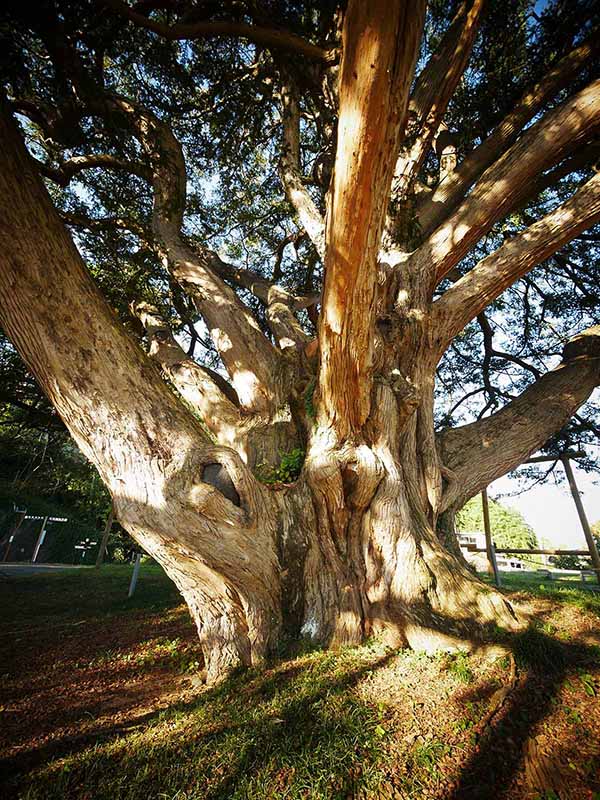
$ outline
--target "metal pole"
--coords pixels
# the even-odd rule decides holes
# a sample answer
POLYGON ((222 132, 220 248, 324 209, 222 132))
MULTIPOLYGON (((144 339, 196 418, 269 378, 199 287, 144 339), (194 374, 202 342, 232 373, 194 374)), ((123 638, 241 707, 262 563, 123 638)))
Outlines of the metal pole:
POLYGON ((571 467, 569 456, 562 456, 561 459, 568 481, 571 493, 576 506, 582 529, 588 546, 589 552, 598 583, 600 583, 600 557, 581 499, 573 471, 571 467))
POLYGON ((482 501, 483 517, 485 534, 487 559, 493 575, 496 586, 500 587, 501 583, 500 576, 498 571, 493 542, 492 543, 491 528, 489 514, 489 506, 487 492, 485 487, 481 493, 482 501))
POLYGON ((142 553, 137 553, 133 571, 129 587, 128 598, 132 597, 135 591, 138 579, 140 569, 141 557, 142 553))
POLYGON ((7 561, 13 540, 21 525, 25 518, 27 512, 28 511, 25 510, 17 512, 19 516, 9 535, 8 541, 3 557, 2 561, 5 562, 7 561))
POLYGON ((96 561, 96 568, 100 567, 103 562, 109 536, 112 528, 114 517, 114 507, 111 506, 111 509, 107 518, 96 561))
POLYGON ((46 525, 48 520, 48 516, 45 516, 43 521, 39 535, 36 543, 31 561, 31 563, 35 563, 40 549, 45 537, 46 531, 46 525))

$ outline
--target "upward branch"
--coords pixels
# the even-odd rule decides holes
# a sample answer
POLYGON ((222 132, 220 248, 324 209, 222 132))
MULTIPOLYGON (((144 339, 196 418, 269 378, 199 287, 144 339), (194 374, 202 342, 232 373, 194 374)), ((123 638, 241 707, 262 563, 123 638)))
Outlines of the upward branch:
POLYGON ((394 180, 395 194, 400 198, 405 194, 416 177, 431 145, 438 132, 450 99, 466 67, 473 45, 484 6, 484 0, 473 0, 470 5, 467 1, 463 0, 437 51, 432 55, 416 82, 410 106, 415 119, 410 127, 414 127, 418 133, 412 145, 408 151, 401 154, 396 165, 394 180))
POLYGON ((483 173, 517 139, 523 128, 543 107, 550 100, 580 72, 584 65, 600 54, 600 37, 597 32, 590 38, 564 57, 537 83, 526 91, 514 107, 483 142, 470 153, 452 174, 447 175, 434 192, 419 205, 419 221, 423 234, 428 235, 450 215, 462 201, 465 194, 483 173))
POLYGON ((325 258, 324 223, 322 216, 306 188, 303 184, 300 160, 300 117, 298 103, 292 84, 284 82, 281 90, 283 137, 283 150, 280 165, 280 176, 288 199, 297 213, 300 222, 313 243, 321 259, 325 258))
POLYGON ((418 274, 431 275, 432 285, 437 284, 452 270, 482 236, 490 230, 494 223, 508 214, 528 196, 530 182, 540 173, 574 150, 578 145, 586 142, 592 134, 600 128, 600 81, 598 79, 537 122, 496 162, 486 170, 473 190, 450 217, 424 242, 411 259, 411 266, 418 274))
POLYGON ((79 445, 98 469, 111 491, 122 493, 126 482, 131 501, 142 487, 131 478, 138 466, 141 471, 156 458, 170 459, 178 442, 196 437, 200 443, 204 437, 191 416, 176 400, 139 347, 130 339, 95 286, 65 228, 61 222, 8 113, 0 106, 0 199, 3 223, 0 229, 0 322, 79 445), (23 221, 35 217, 37 232, 34 237, 23 221), (122 438, 124 428, 129 434, 122 438), (157 408, 161 418, 157 423, 157 408))
POLYGON ((343 50, 339 83, 339 113, 336 157, 327 219, 324 293, 319 335, 321 363, 320 384, 322 422, 335 428, 341 439, 359 430, 370 412, 372 353, 377 258, 388 200, 395 158, 405 126, 409 92, 424 19, 424 3, 350 0, 343 28, 343 50))
POLYGON ((595 326, 575 337, 565 346, 562 363, 555 369, 547 373, 497 413, 473 423, 443 432, 438 438, 444 464, 450 477, 442 508, 460 507, 470 498, 493 481, 519 466, 531 453, 542 447, 549 437, 564 425, 600 382, 600 326, 595 326))
POLYGON ((600 174, 596 174, 567 201, 514 237, 481 261, 471 270, 450 287, 433 305, 433 329, 437 331, 440 353, 468 322, 476 316, 509 286, 584 230, 600 220, 600 174))
POLYGON ((224 265, 217 255, 198 243, 193 249, 181 235, 186 197, 186 167, 181 147, 168 125, 140 105, 118 95, 106 95, 95 101, 90 100, 90 108, 101 114, 124 118, 145 151, 151 166, 154 195, 152 222, 153 234, 165 264, 175 279, 192 298, 207 324, 218 351, 230 375, 243 407, 263 413, 282 403, 282 398, 277 395, 278 387, 277 378, 280 374, 280 355, 264 335, 251 312, 219 275, 224 265))

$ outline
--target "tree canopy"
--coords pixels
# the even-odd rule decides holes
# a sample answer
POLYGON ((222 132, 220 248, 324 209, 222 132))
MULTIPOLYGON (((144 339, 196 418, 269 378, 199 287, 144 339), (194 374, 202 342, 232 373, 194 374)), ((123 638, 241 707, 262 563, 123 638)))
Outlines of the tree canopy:
MULTIPOLYGON (((4 77, 28 142, 65 221, 69 224, 96 280, 131 333, 145 337, 131 303, 151 302, 193 358, 220 371, 223 362, 197 308, 161 261, 152 229, 152 196, 147 187, 150 153, 122 111, 86 108, 85 94, 98 88, 125 96, 168 124, 183 148, 187 169, 183 231, 187 241, 216 257, 222 277, 235 289, 270 338, 264 298, 271 282, 300 297, 321 290, 322 272, 319 241, 334 154, 335 110, 333 76, 320 71, 319 47, 335 63, 339 15, 336 2, 243 4, 215 9, 169 3, 129 8, 118 2, 11 3, 4 31, 4 77), (268 37, 238 38, 239 29, 270 30, 271 20, 278 35, 298 37, 289 50, 269 47, 268 37), (314 42, 312 54, 299 43, 314 42)), ((441 180, 440 157, 466 166, 483 143, 503 136, 495 151, 508 146, 521 130, 529 128, 596 77, 598 11, 594 2, 536 4, 522 0, 488 4, 482 13, 466 67, 448 103, 435 147, 422 156, 416 204, 434 208, 429 196, 441 180)), ((444 427, 474 419, 502 407, 553 365, 571 336, 598 322, 597 233, 590 231, 577 236, 510 285, 456 336, 438 366, 438 425, 444 427)), ((439 291, 570 196, 592 172, 600 154, 593 127, 570 138, 540 160, 538 173, 439 286, 439 291)), ((598 440, 598 406, 590 400, 561 431, 548 437, 548 452, 598 440)), ((430 2, 417 67, 422 69, 436 48, 448 43, 456 4, 430 2)), ((433 216, 423 225, 415 211, 407 223, 415 245, 434 226, 433 216)), ((306 338, 315 336, 316 308, 311 305, 297 314, 306 338)), ((39 398, 23 399, 9 381, 3 388, 5 402, 39 407, 39 398)), ((532 138, 532 150, 543 151, 547 146, 532 138)))

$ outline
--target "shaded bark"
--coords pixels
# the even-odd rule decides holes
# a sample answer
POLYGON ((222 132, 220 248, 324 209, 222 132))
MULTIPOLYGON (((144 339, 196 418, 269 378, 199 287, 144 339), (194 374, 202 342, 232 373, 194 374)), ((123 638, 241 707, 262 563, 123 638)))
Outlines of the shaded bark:
MULTIPOLYGON (((178 584, 197 625, 210 681, 241 665, 259 664, 285 637, 303 635, 328 646, 357 644, 370 634, 427 651, 485 642, 489 627, 520 625, 513 610, 500 594, 480 582, 465 565, 454 538, 453 513, 469 496, 525 458, 565 422, 598 382, 598 331, 593 328, 566 347, 563 363, 496 415, 435 437, 434 421, 435 368, 443 350, 463 325, 516 279, 599 217, 597 177, 569 200, 489 256, 432 304, 432 290, 496 221, 523 202, 533 180, 597 131, 599 83, 591 84, 516 138, 533 113, 521 106, 459 178, 470 187, 415 253, 405 235, 396 251, 379 258, 396 156, 404 143, 402 177, 411 188, 424 157, 443 127, 444 111, 467 62, 483 4, 462 4, 451 29, 416 86, 415 148, 405 142, 409 96, 426 3, 349 1, 344 18, 336 153, 324 239, 320 214, 301 180, 298 101, 288 85, 283 87, 284 145, 280 174, 289 199, 326 265, 318 341, 310 341, 296 315, 301 308, 314 307, 320 295, 298 296, 260 275, 235 267, 183 233, 187 173, 182 148, 168 124, 138 103, 104 91, 85 76, 85 68, 58 22, 50 53, 64 82, 69 69, 78 113, 106 117, 135 136, 148 165, 129 165, 101 155, 71 159, 51 176, 63 182, 87 166, 126 169, 149 180, 153 192, 152 231, 146 232, 124 215, 95 221, 71 217, 72 224, 125 227, 144 238, 204 317, 236 393, 185 354, 155 308, 140 303, 136 310, 145 327, 151 359, 129 338, 99 294, 50 201, 8 115, 1 119, 0 206, 4 224, 0 238, 0 320, 74 437, 109 486, 119 520, 178 584), (302 438, 307 456, 300 476, 292 485, 262 486, 251 470, 269 467, 302 438), (265 306, 265 330, 231 287, 247 288, 265 306), (162 379, 154 360, 186 403, 181 403, 162 379), (36 237, 22 224, 35 219, 36 237)), ((292 47, 307 57, 327 64, 330 54, 285 32, 223 21, 167 27, 111 0, 110 4, 137 24, 172 39, 218 34, 250 36, 269 47, 292 47)), ((543 84, 548 95, 588 58, 591 45, 579 51, 543 84)))

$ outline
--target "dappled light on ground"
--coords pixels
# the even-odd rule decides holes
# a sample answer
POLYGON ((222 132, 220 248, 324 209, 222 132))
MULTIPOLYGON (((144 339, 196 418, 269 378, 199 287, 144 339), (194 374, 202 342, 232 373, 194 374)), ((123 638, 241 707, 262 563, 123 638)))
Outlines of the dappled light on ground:
POLYGON ((497 638, 508 649, 496 653, 420 655, 386 648, 377 642, 333 653, 296 647, 261 669, 237 674, 214 688, 205 687, 194 629, 175 592, 158 570, 145 567, 134 600, 126 601, 128 568, 6 581, 0 584, 4 613, 1 643, 2 796, 42 800, 54 798, 213 800, 229 798, 335 798, 453 800, 461 798, 583 799, 599 797, 600 777, 600 597, 575 590, 528 593, 525 588, 515 595, 533 622, 525 632, 497 638))

